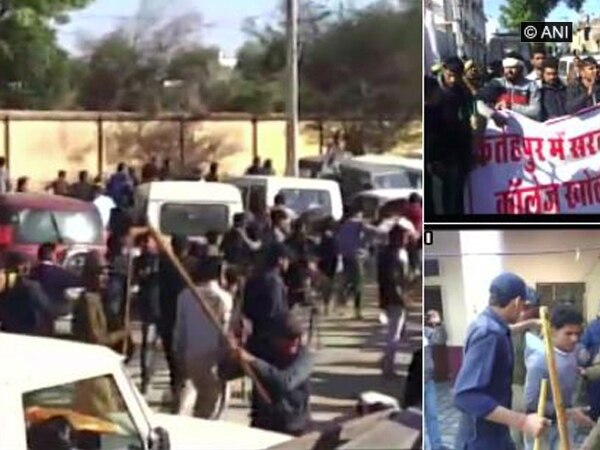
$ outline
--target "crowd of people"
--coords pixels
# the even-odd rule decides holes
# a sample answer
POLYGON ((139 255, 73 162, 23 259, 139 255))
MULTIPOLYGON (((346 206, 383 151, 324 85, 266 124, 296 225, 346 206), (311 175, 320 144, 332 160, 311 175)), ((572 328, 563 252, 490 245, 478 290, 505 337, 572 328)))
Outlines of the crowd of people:
MULTIPOLYGON (((470 324, 464 346, 464 357, 454 384, 453 395, 454 406, 462 413, 454 447, 459 450, 474 449, 533 450, 535 438, 540 438, 542 449, 555 450, 562 449, 554 401, 549 386, 543 415, 537 415, 542 381, 550 378, 539 313, 539 296, 519 275, 507 272, 497 276, 490 284, 489 306, 470 324)), ((567 427, 570 449, 582 443, 582 434, 578 431, 588 431, 595 426, 600 414, 600 317, 587 324, 572 302, 562 301, 550 310, 550 335, 567 427)), ((433 359, 426 364, 425 411, 426 436, 433 450, 444 449, 437 416, 435 389, 427 385, 432 383, 433 359)), ((426 348, 443 340, 445 332, 438 313, 429 312, 425 335, 427 341, 426 348)))
POLYGON ((464 213, 463 192, 467 176, 476 163, 474 150, 482 136, 489 120, 499 127, 504 127, 508 121, 502 110, 514 111, 536 121, 544 121, 575 113, 598 104, 600 97, 600 84, 598 72, 598 62, 591 56, 581 57, 576 55, 564 81, 559 76, 559 59, 548 54, 546 48, 536 44, 532 48, 530 61, 526 61, 519 53, 509 52, 502 61, 493 61, 484 69, 471 60, 463 60, 457 57, 449 57, 432 68, 431 73, 425 76, 424 91, 424 140, 426 160, 426 173, 429 187, 439 182, 439 199, 435 198, 434 189, 427 189, 426 210, 432 214, 456 215, 464 213))
MULTIPOLYGON (((420 231, 422 227, 421 199, 416 195, 406 202, 406 217, 387 217, 377 224, 367 223, 357 209, 339 223, 330 218, 311 219, 293 214, 280 195, 274 206, 235 215, 231 229, 222 235, 209 231, 201 244, 182 236, 171 236, 170 248, 190 275, 195 286, 187 286, 178 269, 150 232, 137 232, 127 211, 133 183, 129 169, 122 163, 106 184, 105 196, 114 201, 106 253, 89 252, 81 273, 73 274, 59 264, 55 243, 40 245, 37 263, 33 264, 19 254, 11 254, 7 261, 8 279, 0 296, 0 326, 4 331, 53 337, 55 320, 73 312, 72 333, 76 340, 108 346, 126 355, 129 361, 139 350, 143 394, 149 389, 159 340, 168 363, 174 412, 217 420, 226 408, 229 394, 228 381, 241 375, 240 364, 251 365, 272 400, 271 405, 255 392, 252 396, 251 415, 253 426, 296 435, 310 429, 309 387, 314 358, 308 348, 320 315, 346 311, 346 297, 353 298, 354 319, 361 320, 363 307, 362 295, 367 254, 375 255, 381 307, 387 318, 386 344, 381 367, 383 375, 394 377, 394 361, 406 319, 407 289, 420 273, 420 231), (198 305, 198 294, 212 309, 228 337, 225 341, 206 313, 198 305), (141 322, 141 345, 137 349, 132 338, 129 316, 141 322), (64 293, 74 288, 84 288, 69 300, 64 293)), ((70 186, 63 171, 49 187, 54 193, 90 199, 92 190, 85 176, 70 186)), ((142 180, 150 180, 166 176, 153 161, 142 169, 142 180)), ((218 165, 213 165, 208 174, 218 180, 218 165)))

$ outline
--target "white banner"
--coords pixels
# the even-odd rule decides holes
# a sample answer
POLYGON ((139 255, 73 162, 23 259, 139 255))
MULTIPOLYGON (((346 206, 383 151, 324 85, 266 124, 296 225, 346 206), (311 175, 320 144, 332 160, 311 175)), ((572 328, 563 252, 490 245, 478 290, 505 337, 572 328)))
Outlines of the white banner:
POLYGON ((547 214, 600 213, 600 107, 593 107, 578 114, 544 122, 537 122, 511 111, 505 113, 508 118, 508 125, 500 131, 490 119, 483 141, 476 148, 477 167, 470 175, 465 194, 467 212, 475 214, 547 214))

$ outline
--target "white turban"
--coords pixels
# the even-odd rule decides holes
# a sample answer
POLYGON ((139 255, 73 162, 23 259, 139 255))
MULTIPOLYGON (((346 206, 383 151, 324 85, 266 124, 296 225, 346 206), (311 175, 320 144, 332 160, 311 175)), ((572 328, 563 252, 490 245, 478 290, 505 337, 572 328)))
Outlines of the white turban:
POLYGON ((524 67, 524 62, 521 60, 517 58, 511 57, 507 57, 502 60, 503 69, 504 68, 520 66, 524 67))

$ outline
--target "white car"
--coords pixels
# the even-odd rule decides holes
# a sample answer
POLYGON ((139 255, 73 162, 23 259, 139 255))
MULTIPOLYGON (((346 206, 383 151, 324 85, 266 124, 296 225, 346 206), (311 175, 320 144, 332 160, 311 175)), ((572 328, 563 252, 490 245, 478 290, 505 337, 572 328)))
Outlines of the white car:
POLYGON ((232 224, 234 215, 243 212, 242 198, 239 190, 229 184, 216 182, 176 181, 163 181, 143 184, 137 187, 135 195, 135 214, 141 224, 150 225, 164 235, 182 235, 192 238, 203 237, 208 231, 226 232, 232 224))
POLYGON ((85 439, 86 447, 101 450, 175 450, 264 449, 290 441, 291 436, 252 428, 237 424, 153 413, 124 372, 120 355, 104 347, 61 340, 0 333, 0 358, 2 362, 0 373, 0 450, 49 450, 47 441, 40 438, 41 431, 48 426, 48 420, 67 419, 75 430, 72 436, 77 447, 77 440, 85 439))
POLYGON ((311 210, 320 210, 325 216, 331 216, 336 220, 340 220, 343 215, 343 207, 340 186, 336 181, 321 179, 315 179, 295 177, 265 176, 246 175, 241 177, 231 178, 228 182, 238 187, 242 194, 242 198, 246 209, 252 211, 260 206, 273 207, 277 194, 282 194, 285 198, 286 206, 299 216, 311 210))

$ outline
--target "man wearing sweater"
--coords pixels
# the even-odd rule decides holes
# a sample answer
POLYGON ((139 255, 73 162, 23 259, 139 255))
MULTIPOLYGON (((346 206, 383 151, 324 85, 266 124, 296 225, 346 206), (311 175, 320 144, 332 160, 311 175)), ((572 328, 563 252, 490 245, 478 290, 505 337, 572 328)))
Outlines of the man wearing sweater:
MULTIPOLYGON (((580 375, 576 351, 575 350, 582 331, 583 318, 571 305, 559 305, 552 313, 551 320, 552 338, 562 400, 569 423, 569 440, 573 446, 573 423, 582 426, 593 427, 595 424, 582 408, 573 407, 576 387, 580 375)), ((525 381, 525 405, 528 413, 534 413, 537 409, 542 378, 549 379, 549 374, 546 362, 546 357, 543 351, 533 351, 526 359, 527 373, 525 381)), ((552 397, 549 396, 546 403, 545 412, 545 417, 554 422, 542 436, 544 442, 541 447, 550 450, 558 450, 560 446, 558 428, 556 424, 556 414, 552 397)), ((533 449, 534 440, 530 437, 525 437, 525 448, 529 450, 533 449)))
POLYGON ((540 119, 541 107, 541 92, 537 82, 525 78, 524 74, 525 66, 522 57, 517 54, 511 54, 502 61, 504 72, 504 77, 492 79, 481 91, 477 103, 477 111, 483 116, 494 121, 498 127, 506 126, 506 117, 499 113, 502 109, 511 110, 536 121, 540 119))

